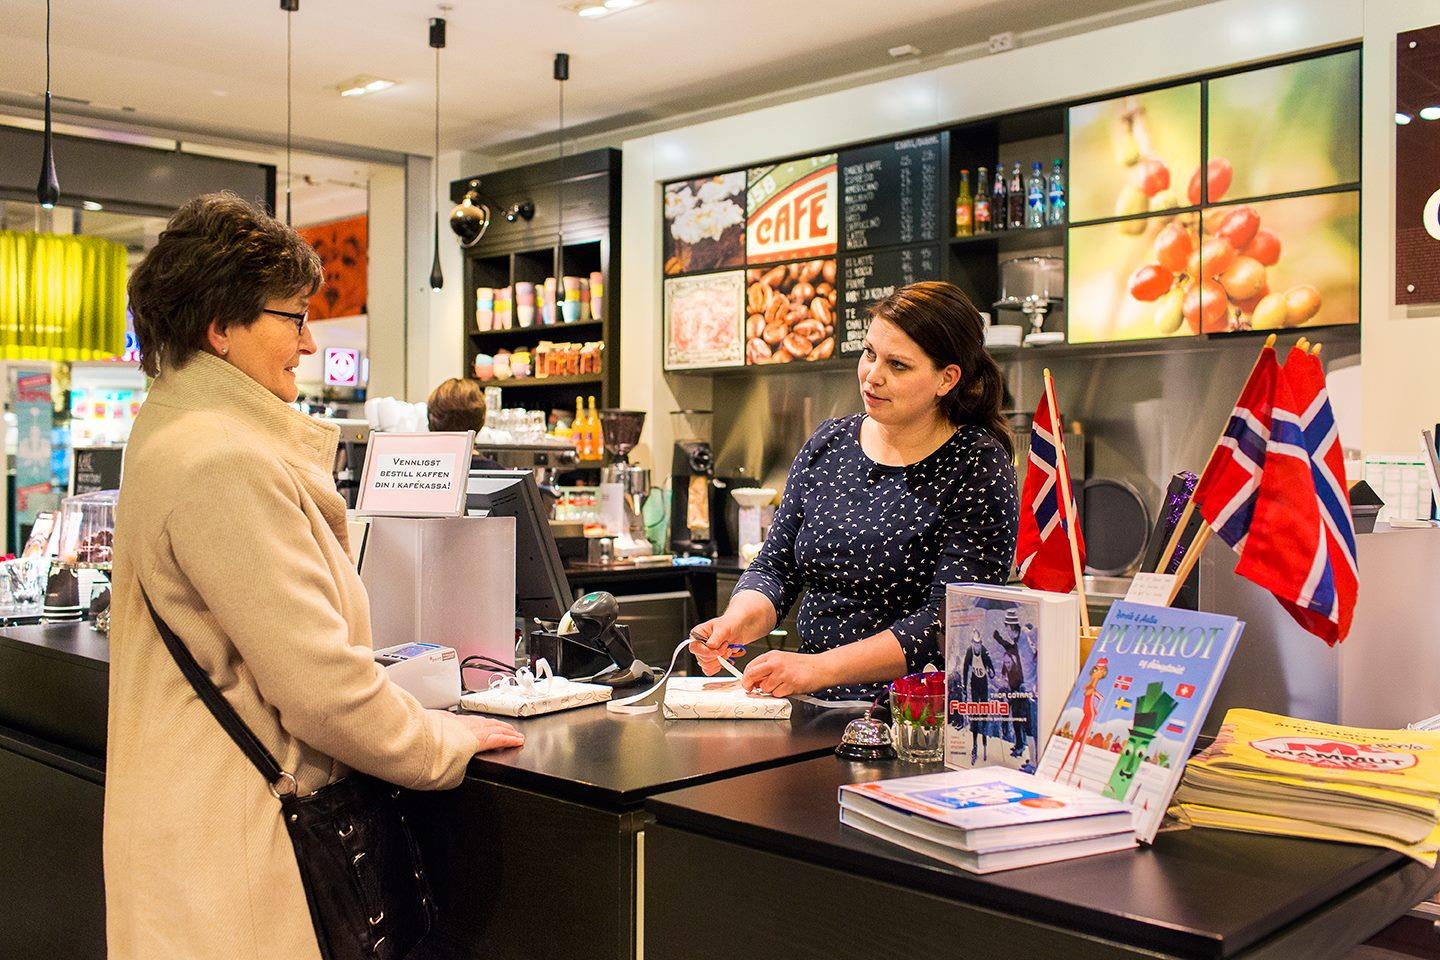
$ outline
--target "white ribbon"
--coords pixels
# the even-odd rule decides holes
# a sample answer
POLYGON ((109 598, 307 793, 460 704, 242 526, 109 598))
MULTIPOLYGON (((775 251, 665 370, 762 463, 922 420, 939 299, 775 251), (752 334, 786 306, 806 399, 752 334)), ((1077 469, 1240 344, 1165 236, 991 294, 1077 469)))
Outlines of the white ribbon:
MULTIPOLYGON (((655 712, 659 704, 636 705, 664 687, 674 670, 680 654, 692 643, 692 638, 687 638, 679 643, 673 652, 669 666, 660 680, 644 692, 617 701, 613 700, 606 703, 607 711, 618 714, 629 715, 640 715, 655 712)), ((719 657, 718 660, 722 667, 737 679, 743 679, 743 674, 724 657, 719 657)))
POLYGON ((518 668, 514 675, 497 675, 490 678, 489 687, 492 691, 513 686, 523 696, 529 698, 548 696, 553 676, 552 670, 546 659, 542 658, 537 661, 533 673, 529 667, 518 668))

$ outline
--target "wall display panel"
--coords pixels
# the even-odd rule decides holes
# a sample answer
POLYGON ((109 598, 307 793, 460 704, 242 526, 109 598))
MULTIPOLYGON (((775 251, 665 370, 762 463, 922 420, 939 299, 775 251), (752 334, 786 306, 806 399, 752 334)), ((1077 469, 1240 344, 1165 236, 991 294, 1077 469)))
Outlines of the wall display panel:
POLYGON ((1203 240, 1197 266, 1210 295, 1205 301, 1203 328, 1205 333, 1334 325, 1359 323, 1359 195, 1355 192, 1340 192, 1207 208, 1202 214, 1203 240))
POLYGON ((664 326, 664 368, 668 370, 739 366, 745 362, 743 333, 745 320, 746 277, 743 269, 718 273, 672 278, 664 281, 663 302, 664 326))
POLYGON ((837 155, 832 153, 752 169, 748 171, 746 248, 748 263, 765 263, 833 255, 837 249, 838 209, 837 155))
POLYGON ((942 184, 942 146, 948 134, 940 133, 906 139, 843 152, 839 156, 842 221, 842 247, 847 250, 935 241, 940 238, 939 213, 942 184))
POLYGON ((746 172, 742 170, 713 176, 670 183, 664 186, 663 227, 664 272, 665 276, 745 266, 746 172))
POLYGON ((1349 51, 1215 78, 1207 83, 1207 141, 1210 190, 1205 202, 1229 201, 1351 184, 1360 179, 1360 51, 1349 51))
POLYGON ((1166 216, 1070 228, 1067 264, 1067 293, 1068 339, 1072 344, 1190 336, 1200 333, 1201 291, 1186 281, 1186 263, 1195 253, 1198 217, 1194 212, 1181 216, 1166 216))
POLYGON ((821 258, 764 268, 751 268, 747 273, 746 363, 756 365, 794 362, 814 362, 828 360, 836 354, 837 264, 835 258, 821 258))
POLYGON ((1200 202, 1186 197, 1187 180, 1199 169, 1201 154, 1201 84, 1189 84, 1077 106, 1069 109, 1069 216, 1072 223, 1165 210, 1200 202))
POLYGON ((1396 73, 1395 264, 1395 302, 1399 304, 1440 303, 1440 115, 1440 29, 1439 25, 1396 35, 1396 73))
POLYGON ((858 355, 863 348, 871 307, 903 286, 915 282, 940 279, 941 249, 939 245, 844 255, 841 260, 841 306, 838 330, 840 354, 847 357, 858 355))

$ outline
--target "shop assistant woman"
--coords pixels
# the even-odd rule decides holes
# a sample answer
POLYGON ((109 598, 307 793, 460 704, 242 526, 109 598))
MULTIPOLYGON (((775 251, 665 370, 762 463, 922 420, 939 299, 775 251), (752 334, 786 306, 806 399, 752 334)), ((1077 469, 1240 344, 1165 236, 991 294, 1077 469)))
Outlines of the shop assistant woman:
POLYGON ((945 585, 959 581, 1005 583, 1013 561, 1018 521, 1011 435, 1001 413, 1003 376, 983 347, 981 316, 965 295, 952 284, 927 281, 904 287, 875 306, 857 371, 864 413, 823 422, 791 465, 779 510, 760 554, 740 579, 724 615, 695 628, 691 648, 707 674, 719 669, 717 660, 768 634, 802 594, 798 616, 799 652, 767 651, 744 670, 745 687, 776 696, 808 694, 827 700, 871 699, 892 679, 942 662, 942 623, 945 585))
POLYGON ((457 786, 473 753, 521 745, 522 737, 504 722, 426 709, 391 682, 373 659, 368 597, 348 553, 345 506, 331 478, 339 431, 294 409, 297 365, 317 350, 307 323, 307 303, 322 279, 319 257, 294 231, 232 194, 194 199, 177 212, 129 281, 129 297, 146 374, 156 378, 127 445, 116 527, 103 851, 109 960, 318 958, 320 954, 293 848, 269 785, 201 702, 164 646, 145 604, 142 590, 241 718, 307 795, 354 769, 412 789, 457 786))

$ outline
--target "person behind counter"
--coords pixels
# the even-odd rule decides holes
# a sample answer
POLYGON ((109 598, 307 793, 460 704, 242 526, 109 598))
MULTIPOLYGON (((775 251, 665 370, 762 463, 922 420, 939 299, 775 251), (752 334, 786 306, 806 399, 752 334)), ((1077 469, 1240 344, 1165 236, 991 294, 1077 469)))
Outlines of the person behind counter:
POLYGON ((807 693, 826 700, 873 700, 893 678, 943 662, 940 644, 945 585, 959 581, 1005 583, 1016 546, 1018 519, 1012 436, 1000 411, 1004 380, 983 346, 982 321, 971 301, 952 283, 928 282, 906 286, 875 305, 857 372, 864 413, 825 421, 803 447, 791 466, 780 507, 760 554, 741 577, 723 615, 694 628, 691 648, 707 675, 719 670, 718 659, 769 633, 804 591, 797 619, 800 652, 771 651, 758 656, 744 671, 744 686, 780 697, 807 693))
MULTIPOLYGON (((428 425, 430 432, 460 432, 472 430, 478 435, 484 426, 487 418, 487 406, 483 390, 477 381, 469 379, 451 378, 439 384, 430 394, 426 403, 428 425)), ((501 469, 502 465, 492 458, 476 455, 472 460, 471 468, 484 469, 501 469)))
POLYGON ((502 722, 429 710, 388 680, 372 657, 368 597, 347 551, 346 512, 331 476, 338 430, 289 406, 297 396, 294 368, 317 348, 307 326, 307 304, 323 278, 318 256, 294 231, 233 194, 194 198, 176 213, 128 283, 144 372, 156 378, 131 432, 119 498, 115 536, 103 851, 109 960, 318 958, 320 954, 293 847, 272 789, 196 695, 161 640, 144 594, 253 732, 306 795, 354 769, 417 790, 458 786, 472 754, 521 745, 523 737, 502 722))

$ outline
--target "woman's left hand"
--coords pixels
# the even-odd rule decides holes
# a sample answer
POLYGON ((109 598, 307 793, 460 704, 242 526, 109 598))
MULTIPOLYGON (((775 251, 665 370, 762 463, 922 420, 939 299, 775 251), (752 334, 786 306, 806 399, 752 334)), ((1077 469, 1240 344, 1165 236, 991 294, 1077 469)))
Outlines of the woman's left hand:
POLYGON ((745 668, 742 683, 748 691, 761 692, 778 698, 811 693, 833 685, 824 672, 819 654, 804 654, 782 651, 769 651, 756 658, 745 668))

